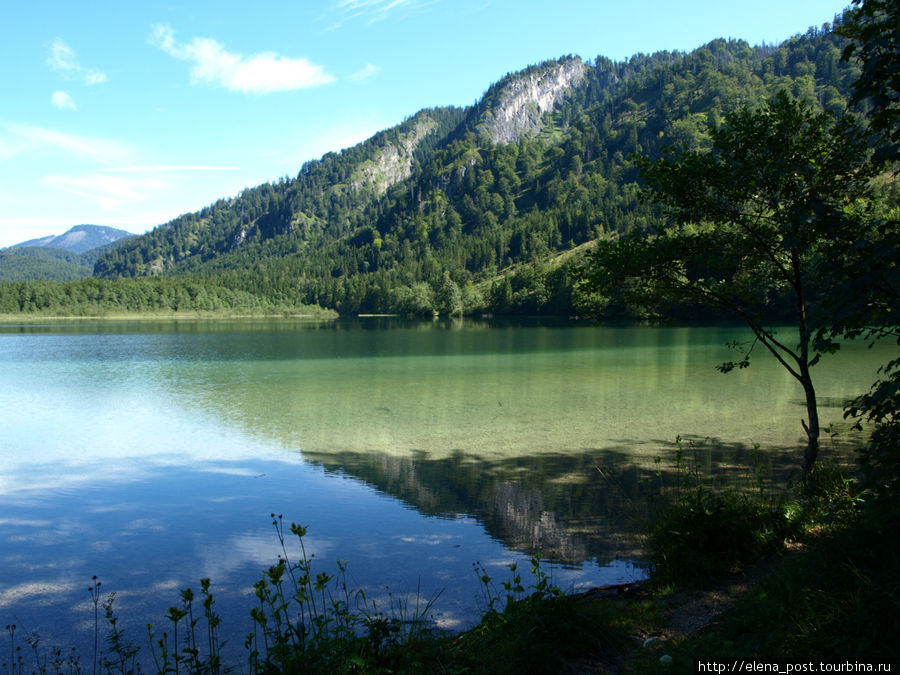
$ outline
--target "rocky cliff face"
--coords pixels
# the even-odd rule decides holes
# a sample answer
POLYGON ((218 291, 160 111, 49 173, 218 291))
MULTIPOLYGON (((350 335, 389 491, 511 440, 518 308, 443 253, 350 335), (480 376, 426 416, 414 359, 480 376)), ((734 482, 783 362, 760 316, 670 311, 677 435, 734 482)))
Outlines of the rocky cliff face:
POLYGON ((559 62, 553 62, 520 73, 500 83, 493 98, 493 104, 483 115, 480 127, 482 132, 488 134, 494 143, 516 142, 523 135, 537 133, 543 128, 544 115, 554 109, 558 104, 584 76, 586 67, 579 57, 559 62))
POLYGON ((368 188, 377 196, 383 195, 391 186, 409 177, 412 172, 413 154, 421 140, 435 129, 436 124, 430 117, 422 116, 408 133, 401 134, 397 143, 388 142, 376 155, 373 159, 362 164, 354 172, 350 182, 350 188, 356 190, 368 188))

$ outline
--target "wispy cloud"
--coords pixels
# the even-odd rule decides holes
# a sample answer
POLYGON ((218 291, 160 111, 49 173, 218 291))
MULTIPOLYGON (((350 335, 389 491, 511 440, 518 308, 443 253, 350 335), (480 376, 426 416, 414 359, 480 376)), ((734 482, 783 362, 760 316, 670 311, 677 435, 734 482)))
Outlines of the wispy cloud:
POLYGON ((75 110, 77 109, 73 99, 68 93, 61 91, 55 91, 51 97, 51 103, 56 107, 60 109, 66 109, 75 110))
POLYGON ((230 90, 244 93, 261 94, 302 89, 327 84, 334 81, 333 77, 325 72, 324 68, 304 58, 290 58, 271 52, 265 52, 248 56, 226 50, 222 44, 211 38, 193 38, 190 42, 180 43, 175 40, 173 29, 167 25, 155 25, 148 40, 171 56, 194 63, 191 69, 191 81, 215 84, 230 90))
POLYGON ((335 6, 338 15, 338 19, 331 29, 335 29, 349 21, 360 19, 370 24, 387 19, 391 15, 404 15, 413 10, 433 4, 440 0, 339 0, 335 6))
POLYGON ((80 64, 73 50, 61 38, 57 38, 51 43, 50 53, 47 59, 48 65, 66 79, 88 85, 100 84, 107 80, 107 76, 101 71, 85 67, 80 64))
POLYGON ((87 200, 104 212, 120 212, 132 209, 139 203, 158 199, 160 195, 173 191, 179 183, 189 180, 186 174, 211 173, 237 171, 239 167, 230 166, 155 164, 100 168, 76 173, 52 173, 42 176, 41 181, 47 188, 63 191, 87 200))
POLYGON ((352 79, 359 80, 366 79, 375 75, 381 71, 381 67, 375 65, 368 62, 365 67, 354 73, 349 77, 352 79))
POLYGON ((0 137, 0 161, 4 161, 19 154, 21 151, 21 144, 0 137))
POLYGON ((190 165, 189 165, 146 165, 140 166, 121 167, 105 169, 104 171, 108 173, 167 173, 190 172, 208 172, 231 171, 240 170, 237 166, 190 165))
POLYGON ((70 134, 32 125, 12 124, 5 126, 6 138, 0 136, 0 161, 27 152, 36 153, 42 151, 61 151, 102 164, 110 165, 127 163, 133 154, 133 149, 129 144, 110 139, 70 134))
POLYGON ((129 202, 142 201, 149 196, 142 181, 132 179, 124 177, 101 174, 91 174, 76 176, 51 174, 43 177, 42 181, 47 185, 64 190, 72 194, 92 200, 103 210, 112 211, 120 208, 123 202, 129 202))
POLYGON ((173 184, 179 180, 178 176, 187 173, 232 171, 238 168, 231 166, 178 165, 144 165, 139 166, 111 167, 80 174, 51 174, 43 176, 42 180, 44 184, 90 200, 103 210, 113 211, 121 208, 125 205, 143 201, 152 196, 171 189, 173 184))

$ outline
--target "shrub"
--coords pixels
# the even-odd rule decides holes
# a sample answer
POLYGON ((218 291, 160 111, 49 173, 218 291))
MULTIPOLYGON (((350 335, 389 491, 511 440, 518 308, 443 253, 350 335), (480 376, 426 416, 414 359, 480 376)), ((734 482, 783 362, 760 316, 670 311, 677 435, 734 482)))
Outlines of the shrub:
POLYGON ((779 547, 794 530, 793 520, 783 501, 742 495, 733 492, 719 493, 698 486, 675 501, 663 505, 649 527, 649 548, 655 579, 664 583, 677 581, 688 585, 702 583, 710 578, 719 576, 779 547))

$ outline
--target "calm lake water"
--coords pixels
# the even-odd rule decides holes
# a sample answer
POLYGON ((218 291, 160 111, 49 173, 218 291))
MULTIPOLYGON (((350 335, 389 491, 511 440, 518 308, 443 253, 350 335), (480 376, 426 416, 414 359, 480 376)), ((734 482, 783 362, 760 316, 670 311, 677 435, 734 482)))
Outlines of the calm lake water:
MULTIPOLYGON (((42 644, 78 645, 89 662, 93 622, 87 589, 94 574, 117 596, 116 606, 131 640, 146 646, 146 622, 163 627, 166 608, 178 603, 178 590, 209 577, 235 653, 251 627, 252 585, 280 552, 269 513, 309 526, 306 544, 318 569, 333 572, 336 560, 347 560, 349 581, 372 596, 439 596, 432 616, 442 627, 465 628, 485 609, 472 563, 481 563, 501 581, 507 564, 541 551, 555 582, 566 591, 641 578, 645 574, 637 536, 647 494, 659 488, 658 467, 667 465, 679 434, 710 476, 727 480, 755 461, 765 478, 780 482, 799 463, 804 407, 801 388, 761 349, 752 368, 722 376, 713 366, 731 356, 724 343, 748 337, 740 328, 593 327, 561 322, 509 325, 478 322, 414 323, 373 319, 319 324, 286 321, 200 322, 0 326, 0 622, 42 634, 42 644)), ((840 404, 865 390, 889 352, 853 344, 815 368, 823 422, 842 425, 840 404)))

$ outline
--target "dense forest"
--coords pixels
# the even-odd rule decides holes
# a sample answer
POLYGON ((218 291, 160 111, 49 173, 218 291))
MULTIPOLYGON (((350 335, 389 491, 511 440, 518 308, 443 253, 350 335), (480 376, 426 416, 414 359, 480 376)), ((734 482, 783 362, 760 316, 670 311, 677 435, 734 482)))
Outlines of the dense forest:
MULTIPOLYGON (((428 109, 356 146, 303 164, 297 176, 263 184, 179 218, 102 253, 94 264, 93 278, 55 289, 33 284, 0 287, 0 312, 43 311, 85 313, 66 298, 122 298, 123 279, 134 279, 129 302, 115 302, 130 309, 169 307, 227 306, 228 297, 242 297, 251 304, 284 308, 318 305, 343 313, 620 315, 635 311, 620 299, 586 291, 575 273, 593 242, 652 226, 662 218, 655 207, 643 199, 634 156, 659 157, 667 146, 708 149, 711 132, 729 112, 763 103, 779 91, 837 114, 846 111, 859 66, 840 59, 845 40, 827 25, 776 45, 750 46, 744 41, 719 39, 689 53, 661 52, 618 62, 599 57, 588 63, 571 55, 503 77, 473 107, 428 109), (159 294, 192 298, 205 288, 222 303, 159 301, 159 294), (553 93, 553 107, 543 110, 534 91, 553 93), (144 277, 152 279, 145 292, 136 281, 144 277)), ((896 200, 896 183, 883 186, 896 200)), ((852 109, 864 115, 865 102, 852 109)))
POLYGON ((0 282, 7 282, 25 280, 68 281, 89 277, 93 274, 94 260, 89 261, 81 254, 56 248, 23 246, 0 250, 0 282))

